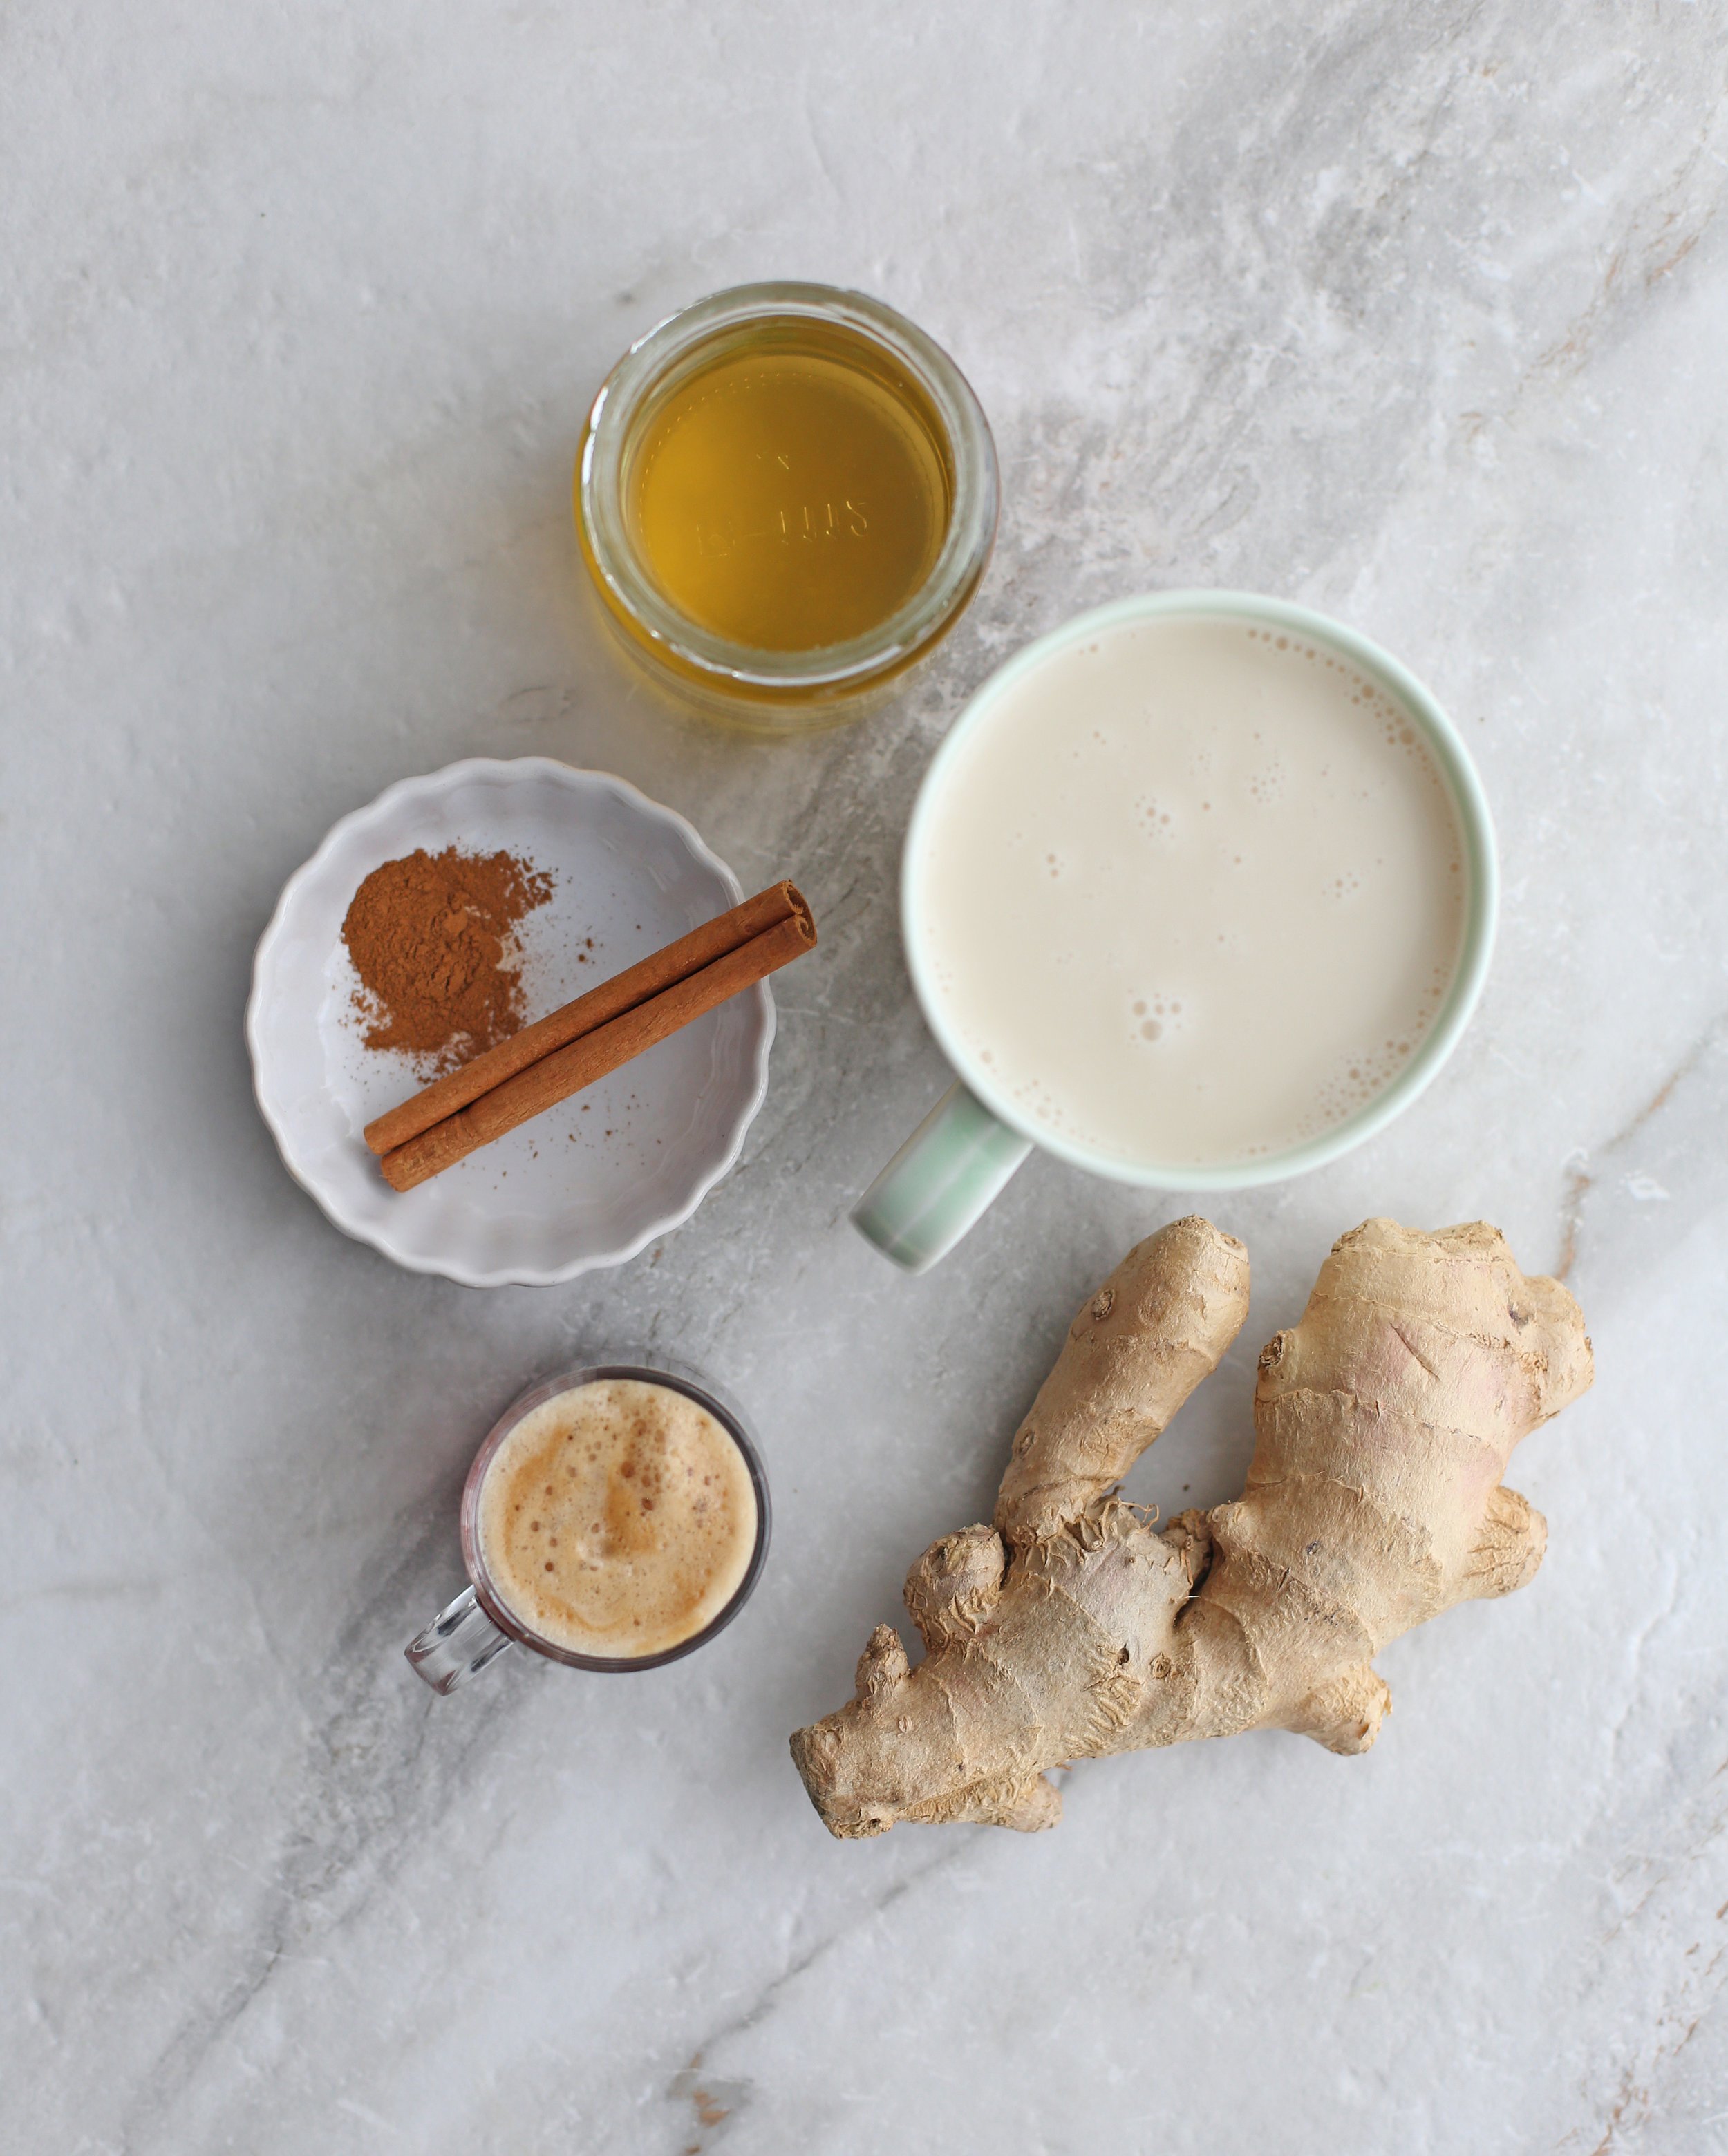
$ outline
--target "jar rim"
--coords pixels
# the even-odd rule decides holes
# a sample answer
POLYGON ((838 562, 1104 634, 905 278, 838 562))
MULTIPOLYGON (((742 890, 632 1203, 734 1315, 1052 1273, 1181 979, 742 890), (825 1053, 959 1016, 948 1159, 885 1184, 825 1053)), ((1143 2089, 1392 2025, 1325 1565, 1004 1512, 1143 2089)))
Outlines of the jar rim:
POLYGON ((675 665, 721 690, 782 696, 843 694, 908 665, 949 628, 975 592, 994 543, 999 504, 998 466, 992 436, 978 398, 954 360, 926 333, 886 304, 861 292, 813 283, 779 281, 746 285, 720 291, 666 316, 632 344, 603 382, 587 416, 576 470, 578 522, 591 569, 610 608, 675 665), (882 348, 913 377, 943 426, 952 464, 953 499, 943 544, 928 575, 895 612, 867 632, 841 643, 786 653, 743 644, 705 629, 673 607, 649 578, 630 536, 624 504, 624 454, 635 418, 676 364, 695 347, 728 330, 771 319, 838 324, 882 348))

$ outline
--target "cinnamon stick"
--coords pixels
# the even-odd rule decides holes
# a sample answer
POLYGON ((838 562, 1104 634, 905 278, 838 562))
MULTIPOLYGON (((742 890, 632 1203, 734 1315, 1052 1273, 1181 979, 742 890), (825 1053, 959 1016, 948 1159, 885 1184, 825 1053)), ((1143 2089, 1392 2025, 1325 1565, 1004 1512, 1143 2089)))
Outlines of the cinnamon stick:
POLYGON ((467 1062, 365 1127, 364 1140, 374 1154, 388 1154, 550 1054, 600 1028, 793 916, 810 919, 809 906, 791 882, 784 880, 707 922, 467 1062))
POLYGON ((411 1188, 595 1081, 661 1040, 815 947, 817 934, 808 907, 798 898, 799 910, 697 970, 674 981, 662 991, 513 1074, 460 1109, 385 1153, 379 1164, 386 1178, 399 1191, 411 1188))

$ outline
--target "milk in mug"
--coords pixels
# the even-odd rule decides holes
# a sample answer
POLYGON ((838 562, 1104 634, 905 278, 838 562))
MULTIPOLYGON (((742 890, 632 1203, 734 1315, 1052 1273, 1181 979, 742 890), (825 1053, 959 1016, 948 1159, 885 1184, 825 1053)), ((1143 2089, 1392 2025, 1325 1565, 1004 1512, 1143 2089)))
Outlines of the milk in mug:
POLYGON ((921 823, 908 870, 908 902, 923 932, 927 996, 1021 1125, 1129 1168, 1245 1165, 1320 1137, 1384 1090, 1411 1060, 1437 1015, 1460 959, 1468 908, 1465 837, 1450 792, 1423 734, 1399 702, 1338 651, 1283 628, 1196 613, 1124 620, 1053 654, 1005 690, 959 749, 921 823))

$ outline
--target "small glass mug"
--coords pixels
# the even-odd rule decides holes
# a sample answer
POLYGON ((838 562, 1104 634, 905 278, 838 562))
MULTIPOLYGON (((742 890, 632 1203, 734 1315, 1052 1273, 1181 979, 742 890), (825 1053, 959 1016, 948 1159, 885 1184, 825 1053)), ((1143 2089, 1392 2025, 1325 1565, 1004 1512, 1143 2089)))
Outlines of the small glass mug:
POLYGON ((611 620, 634 654, 707 712, 762 732, 808 732, 859 714, 869 696, 935 647, 975 593, 995 542, 1000 482, 993 439, 976 396, 953 360, 922 330, 883 303, 861 293, 815 284, 774 282, 730 288, 669 316, 632 345, 602 384, 587 418, 574 473, 574 513, 585 562, 611 620), (824 327, 850 332, 878 355, 885 373, 908 382, 941 429, 952 497, 940 553, 922 583, 889 618, 849 641, 801 650, 769 650, 730 642, 689 619, 668 602, 646 570, 633 539, 626 503, 641 424, 681 382, 732 346, 769 336, 789 351, 824 327))
POLYGON ((741 1413, 705 1378, 692 1369, 620 1362, 565 1370, 537 1383, 516 1399, 486 1435, 468 1472, 461 1500, 460 1527, 463 1557, 471 1583, 404 1650, 416 1674, 440 1694, 448 1694, 486 1668, 513 1643, 573 1667, 606 1672, 640 1671, 676 1661, 707 1643, 735 1617, 754 1589, 764 1563, 769 1539, 770 1509, 766 1475, 741 1413), (633 1658, 581 1655, 536 1635, 505 1604, 487 1574, 480 1544, 477 1518, 481 1488, 489 1466, 505 1439, 527 1415, 553 1398, 588 1383, 607 1380, 636 1380, 681 1393, 711 1414, 735 1444, 748 1471, 757 1511, 756 1539, 745 1573, 728 1602, 708 1624, 689 1638, 656 1654, 633 1658))

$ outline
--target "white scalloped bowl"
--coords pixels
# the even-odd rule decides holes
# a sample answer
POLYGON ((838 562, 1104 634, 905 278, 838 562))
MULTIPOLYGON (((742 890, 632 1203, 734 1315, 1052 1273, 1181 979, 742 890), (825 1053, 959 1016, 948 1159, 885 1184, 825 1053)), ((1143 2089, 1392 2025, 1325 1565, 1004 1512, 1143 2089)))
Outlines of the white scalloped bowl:
POLYGON ((358 884, 378 865, 419 849, 516 852, 554 877, 551 901, 527 914, 518 930, 527 1016, 534 1019, 740 901, 741 886, 686 820, 617 778, 536 757, 512 761, 471 759, 395 785, 335 826, 311 859, 290 879, 257 950, 245 1027, 259 1106, 290 1170, 338 1227, 406 1267, 476 1286, 552 1283, 623 1261, 687 1219, 735 1161, 764 1093, 775 1014, 766 982, 731 1000, 573 1098, 407 1194, 391 1191, 360 1136, 367 1122, 416 1090, 426 1074, 408 1056, 367 1049, 341 925, 358 884))

